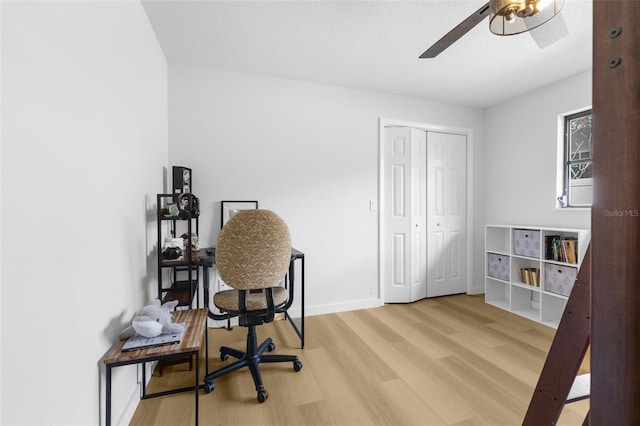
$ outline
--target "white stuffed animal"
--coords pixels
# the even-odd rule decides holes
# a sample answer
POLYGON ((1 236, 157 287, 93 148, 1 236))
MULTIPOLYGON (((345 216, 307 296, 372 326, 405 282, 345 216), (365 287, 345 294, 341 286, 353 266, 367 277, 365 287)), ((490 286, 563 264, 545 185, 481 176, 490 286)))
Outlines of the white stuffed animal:
POLYGON ((178 333, 184 330, 184 324, 172 323, 172 316, 170 311, 174 309, 179 304, 177 300, 167 302, 161 305, 160 300, 156 299, 151 304, 144 307, 135 315, 132 321, 132 325, 126 328, 120 335, 121 340, 131 337, 136 334, 149 338, 158 336, 164 334, 178 333))

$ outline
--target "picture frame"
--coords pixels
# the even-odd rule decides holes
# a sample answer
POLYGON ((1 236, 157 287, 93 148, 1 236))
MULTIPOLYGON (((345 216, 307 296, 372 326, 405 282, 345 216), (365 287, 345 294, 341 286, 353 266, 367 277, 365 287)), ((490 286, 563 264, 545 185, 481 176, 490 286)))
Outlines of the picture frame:
POLYGON ((193 177, 191 168, 180 166, 172 166, 172 184, 173 194, 192 193, 192 179, 193 177))
POLYGON ((243 210, 258 209, 258 201, 230 201, 226 200, 221 202, 221 229, 228 220, 235 214, 243 210))

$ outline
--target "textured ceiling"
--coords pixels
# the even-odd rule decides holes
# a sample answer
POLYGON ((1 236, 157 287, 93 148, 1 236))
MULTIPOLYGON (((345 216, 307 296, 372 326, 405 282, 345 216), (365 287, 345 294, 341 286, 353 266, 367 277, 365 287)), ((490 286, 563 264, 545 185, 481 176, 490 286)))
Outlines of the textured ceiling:
MULTIPOLYGON (((592 56, 592 4, 590 0, 567 0, 562 13, 570 34, 541 50, 528 33, 506 37, 490 34, 488 18, 434 59, 418 59, 419 55, 448 31, 484 4, 486 0, 366 1, 281 1, 143 0, 144 7, 169 63, 190 64, 379 91, 476 107, 487 107, 591 68, 592 56)), ((537 31, 547 31, 543 25, 537 31)))

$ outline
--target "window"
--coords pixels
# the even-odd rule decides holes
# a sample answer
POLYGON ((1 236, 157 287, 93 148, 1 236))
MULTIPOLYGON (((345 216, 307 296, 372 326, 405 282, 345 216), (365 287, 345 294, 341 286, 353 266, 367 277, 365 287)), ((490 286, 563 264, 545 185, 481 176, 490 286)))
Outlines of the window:
POLYGON ((563 192, 558 199, 559 207, 590 207, 592 202, 592 112, 591 109, 564 116, 564 133, 563 192))

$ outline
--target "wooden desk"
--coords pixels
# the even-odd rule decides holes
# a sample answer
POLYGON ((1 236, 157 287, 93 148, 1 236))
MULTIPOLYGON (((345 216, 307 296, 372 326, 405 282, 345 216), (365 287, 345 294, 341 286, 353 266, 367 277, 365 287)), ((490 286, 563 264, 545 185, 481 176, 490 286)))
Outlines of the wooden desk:
POLYGON ((111 426, 111 369, 120 366, 142 363, 142 394, 141 399, 145 399, 193 390, 195 394, 195 423, 198 424, 198 399, 199 379, 199 354, 202 344, 202 337, 205 336, 206 342, 205 346, 208 350, 208 334, 206 328, 207 309, 180 310, 173 313, 173 323, 186 322, 185 332, 182 341, 178 344, 147 348, 133 351, 123 352, 121 350, 126 340, 120 341, 114 345, 104 358, 104 362, 106 366, 106 425, 111 426), (178 358, 196 355, 195 368, 195 382, 193 387, 187 387, 149 394, 146 393, 146 372, 145 363, 148 362, 178 358))

